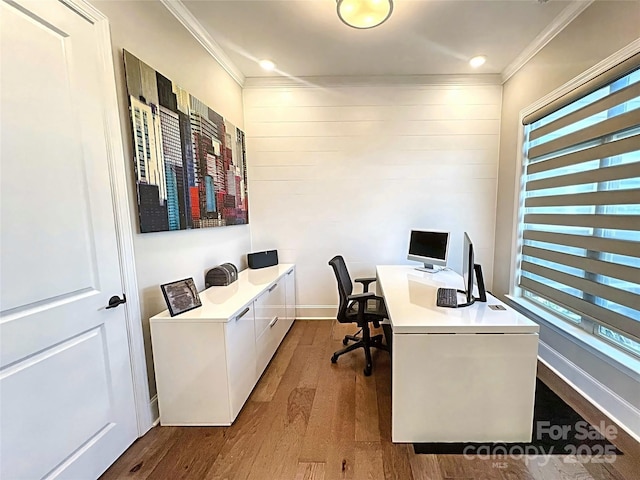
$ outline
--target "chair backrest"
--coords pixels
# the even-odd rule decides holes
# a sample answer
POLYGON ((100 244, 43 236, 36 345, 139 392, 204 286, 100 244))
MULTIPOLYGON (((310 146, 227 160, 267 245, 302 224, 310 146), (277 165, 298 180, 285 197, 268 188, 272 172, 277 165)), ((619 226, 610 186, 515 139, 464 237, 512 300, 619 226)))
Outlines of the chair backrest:
POLYGON ((347 323, 353 321, 348 319, 347 318, 346 313, 348 306, 348 296, 352 294, 353 290, 353 285, 344 260, 342 256, 338 255, 333 258, 329 261, 329 265, 333 268, 336 278, 340 300, 337 317, 337 320, 342 323, 347 323))

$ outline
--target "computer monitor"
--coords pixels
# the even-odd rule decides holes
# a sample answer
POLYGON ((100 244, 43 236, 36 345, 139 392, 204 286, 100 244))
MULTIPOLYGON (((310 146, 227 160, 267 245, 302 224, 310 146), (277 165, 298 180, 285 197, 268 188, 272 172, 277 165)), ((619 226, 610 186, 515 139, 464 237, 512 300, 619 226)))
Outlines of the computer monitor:
POLYGON ((473 292, 474 258, 474 251, 473 244, 466 231, 465 233, 463 243, 462 272, 464 287, 464 293, 466 296, 466 301, 468 305, 474 303, 473 292))
POLYGON ((436 272, 443 269, 435 266, 445 267, 447 262, 449 239, 449 232, 420 230, 411 230, 408 254, 407 259, 415 261, 422 262, 424 266, 415 269, 431 273, 436 272))
POLYGON ((474 263, 474 249, 473 244, 467 232, 464 233, 463 248, 463 252, 462 273, 464 286, 465 290, 460 292, 466 295, 466 304, 462 305, 459 305, 459 307, 471 305, 477 300, 481 302, 487 302, 486 294, 482 270, 480 265, 474 263), (476 299, 473 295, 474 281, 474 274, 476 279, 478 287, 478 296, 476 299))

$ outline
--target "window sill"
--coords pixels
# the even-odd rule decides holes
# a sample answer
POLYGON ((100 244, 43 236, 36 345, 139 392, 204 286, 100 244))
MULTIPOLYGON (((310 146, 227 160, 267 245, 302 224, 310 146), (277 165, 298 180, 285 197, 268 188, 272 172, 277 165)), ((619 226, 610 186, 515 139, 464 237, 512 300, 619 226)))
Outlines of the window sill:
POLYGON ((558 318, 524 298, 506 295, 510 305, 524 315, 541 324, 548 326, 560 334, 570 339, 612 366, 635 380, 640 382, 640 360, 603 340, 577 326, 558 318))

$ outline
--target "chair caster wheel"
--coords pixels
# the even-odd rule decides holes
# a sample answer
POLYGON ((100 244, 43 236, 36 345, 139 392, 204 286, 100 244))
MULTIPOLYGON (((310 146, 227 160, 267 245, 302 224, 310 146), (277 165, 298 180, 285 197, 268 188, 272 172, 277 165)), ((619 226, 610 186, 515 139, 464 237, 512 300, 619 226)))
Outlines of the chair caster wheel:
POLYGON ((337 358, 339 358, 335 355, 332 355, 331 359, 331 363, 335 364, 336 362, 337 364, 337 358))
POLYGON ((367 366, 364 370, 364 375, 366 376, 370 376, 372 372, 372 367, 371 365, 367 365, 367 366))
POLYGON ((345 346, 347 346, 349 341, 348 338, 345 337, 344 339, 343 337, 342 344, 345 346))

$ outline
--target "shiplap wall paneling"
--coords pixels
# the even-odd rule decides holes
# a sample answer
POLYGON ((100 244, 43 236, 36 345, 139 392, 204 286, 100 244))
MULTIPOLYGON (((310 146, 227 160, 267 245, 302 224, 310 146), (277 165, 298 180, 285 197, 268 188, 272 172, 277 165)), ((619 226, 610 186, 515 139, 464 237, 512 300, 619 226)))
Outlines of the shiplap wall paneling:
POLYGON ((336 314, 337 294, 333 273, 326 262, 336 254, 343 254, 353 277, 374 275, 376 264, 412 263, 406 260, 410 228, 430 228, 452 231, 449 266, 458 271, 462 268, 462 233, 468 230, 475 244, 478 257, 490 285, 492 275, 497 167, 502 89, 497 85, 475 86, 359 86, 330 88, 310 87, 253 87, 244 89, 245 126, 247 135, 252 246, 255 250, 277 248, 281 262, 297 263, 298 313, 299 318, 330 317, 336 314))

